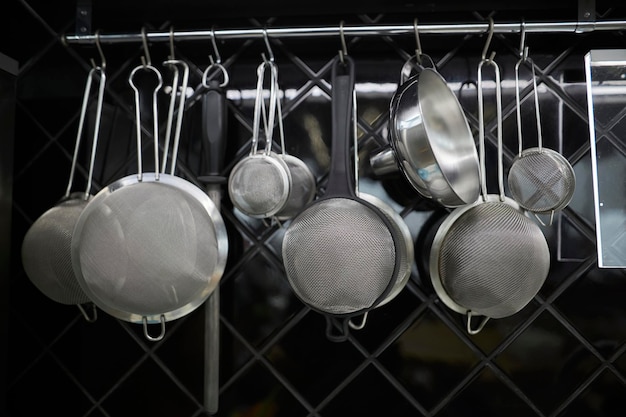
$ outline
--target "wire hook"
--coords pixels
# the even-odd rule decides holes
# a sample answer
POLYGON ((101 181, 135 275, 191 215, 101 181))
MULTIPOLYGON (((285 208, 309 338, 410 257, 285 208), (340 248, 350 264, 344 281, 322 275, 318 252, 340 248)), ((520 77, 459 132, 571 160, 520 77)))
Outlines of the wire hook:
POLYGON ((526 43, 526 28, 525 21, 523 20, 521 21, 520 30, 520 40, 519 55, 520 59, 524 62, 527 60, 528 56, 528 48, 525 43, 526 43))
POLYGON ((420 38, 418 28, 418 20, 419 19, 415 18, 413 23, 416 42, 416 58, 417 61, 421 66, 422 62, 422 50, 420 38))
POLYGON ((141 57, 142 65, 143 63, 144 68, 152 65, 148 45, 147 35, 146 32, 145 27, 142 27, 141 31, 143 47, 144 51, 144 56, 141 57))
MULTIPOLYGON (((269 62, 273 62, 275 61, 273 52, 270 44, 268 35, 267 30, 266 28, 263 28, 263 38, 265 43, 269 58, 269 62)), ((264 54, 262 54, 264 59, 265 61, 265 58, 264 54)))
POLYGON ((221 64, 221 57, 218 50, 216 41, 216 37, 214 27, 212 27, 211 30, 211 41, 215 57, 215 61, 212 55, 209 55, 209 57, 211 64, 221 64))
MULTIPOLYGON (((488 36, 481 55, 482 60, 486 60, 486 56, 493 36, 494 30, 494 23, 493 18, 490 16, 488 17, 489 21, 488 36)), ((490 56, 489 60, 493 60, 494 56, 495 56, 495 52, 492 52, 491 56, 490 56)))
MULTIPOLYGON (((100 31, 98 28, 95 33, 95 41, 96 47, 100 56, 100 67, 103 71, 106 67, 106 60, 101 46, 100 39, 100 31)), ((93 58, 91 60, 92 65, 94 69, 98 67, 95 62, 93 58)))
POLYGON ((170 26, 169 36, 169 40, 170 54, 168 57, 169 60, 175 60, 174 43, 174 30, 173 26, 170 26))
POLYGON ((341 20, 339 30, 340 28, 340 38, 342 50, 339 50, 339 54, 340 60, 342 64, 345 64, 344 60, 344 56, 348 56, 347 46, 344 34, 344 22, 345 21, 341 20))

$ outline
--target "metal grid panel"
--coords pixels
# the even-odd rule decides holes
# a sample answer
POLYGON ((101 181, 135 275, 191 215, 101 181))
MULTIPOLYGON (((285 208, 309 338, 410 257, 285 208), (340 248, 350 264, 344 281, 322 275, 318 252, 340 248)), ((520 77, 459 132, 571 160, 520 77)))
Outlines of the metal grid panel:
MULTIPOLYGON (((553 251, 553 264, 545 286, 528 307, 512 317, 491 321, 483 332, 469 337, 461 318, 441 304, 431 289, 424 262, 424 236, 445 212, 419 197, 400 177, 370 179, 366 156, 386 144, 388 107, 400 67, 412 50, 411 39, 348 39, 348 51, 357 61, 357 82, 375 84, 381 88, 359 93, 359 122, 363 185, 391 203, 403 215, 416 241, 417 259, 409 285, 394 301, 372 313, 365 329, 352 334, 347 343, 332 343, 324 338, 324 319, 298 302, 287 285, 280 256, 282 227, 242 216, 224 197, 222 208, 231 241, 227 270, 221 282, 220 416, 291 416, 390 415, 459 416, 481 415, 536 416, 603 416, 624 414, 626 336, 623 329, 624 273, 595 268, 593 217, 589 218, 591 199, 587 131, 574 128, 586 122, 581 55, 591 47, 626 44, 621 34, 567 37, 566 46, 547 37, 529 40, 540 77, 546 146, 564 151, 581 180, 573 202, 546 233, 553 251)), ((167 336, 160 343, 147 343, 138 327, 101 314, 96 324, 86 323, 75 308, 56 304, 35 290, 22 271, 16 249, 11 278, 9 416, 34 415, 55 410, 69 416, 203 416, 203 317, 199 311, 168 324, 167 336)), ((90 51, 64 50, 53 39, 68 28, 39 18, 36 10, 25 9, 23 19, 43 30, 38 48, 21 67, 14 202, 14 248, 18 248, 26 228, 61 195, 70 160, 82 86, 90 51), (47 85, 52 73, 63 86, 47 85)), ((285 95, 283 110, 290 153, 306 158, 323 189, 328 164, 329 108, 328 68, 339 42, 324 41, 309 49, 303 41, 272 41, 285 95)), ((106 114, 108 125, 97 169, 96 189, 133 170, 136 156, 133 152, 131 95, 125 80, 130 69, 139 63, 140 49, 137 45, 106 49, 110 71, 106 114)), ((230 133, 224 175, 248 152, 253 108, 247 94, 254 87, 254 71, 264 47, 261 42, 246 41, 224 46, 223 55, 233 81, 230 87, 230 133)), ((475 69, 483 40, 479 37, 457 37, 423 43, 451 85, 466 85, 458 94, 476 131, 475 69)), ((498 62, 504 68, 506 163, 515 155, 514 101, 510 82, 518 40, 500 35, 494 40, 498 62)), ((178 168, 193 183, 202 169, 198 140, 199 105, 193 104, 188 111, 178 168)), ((193 85, 197 85, 208 54, 197 46, 177 45, 177 56, 191 62, 193 85)), ((494 159, 493 114, 488 127, 488 162, 494 159)), ((385 22, 386 16, 354 16, 363 23, 385 22)))

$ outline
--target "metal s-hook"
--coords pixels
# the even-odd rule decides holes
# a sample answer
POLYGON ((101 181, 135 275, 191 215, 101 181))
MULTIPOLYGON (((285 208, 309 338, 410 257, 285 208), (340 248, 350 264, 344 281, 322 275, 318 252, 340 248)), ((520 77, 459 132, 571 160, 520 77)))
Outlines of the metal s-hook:
POLYGON ((215 54, 215 60, 212 54, 209 54, 209 58, 210 64, 203 73, 202 80, 202 85, 206 88, 210 88, 209 81, 217 74, 221 72, 223 76, 223 82, 218 86, 222 88, 229 84, 229 75, 226 69, 221 62, 221 57, 217 47, 216 37, 215 32, 213 27, 211 30, 211 41, 213 49, 213 53, 215 54), (213 72, 209 77, 209 73, 216 68, 218 72, 213 72))
POLYGON ((170 53, 168 57, 169 60, 175 60, 174 41, 174 30, 173 26, 170 27, 169 36, 169 41, 170 53))
MULTIPOLYGON (((100 30, 98 29, 95 33, 95 41, 96 47, 100 56, 100 63, 99 67, 103 70, 107 69, 106 68, 106 60, 101 46, 100 37, 100 30)), ((93 58, 92 57, 91 61, 93 68, 98 68, 93 58)))
POLYGON ((144 67, 148 67, 152 65, 148 45, 148 41, 146 32, 145 27, 142 27, 141 31, 143 48, 144 50, 144 56, 141 57, 141 60, 144 67))
MULTIPOLYGON (((266 47, 268 53, 269 61, 270 62, 275 62, 275 60, 273 52, 270 44, 268 35, 267 30, 266 28, 263 28, 263 37, 266 47)), ((264 54, 262 54, 264 60, 266 59, 264 54)))
POLYGON ((524 62, 527 60, 528 54, 528 48, 525 44, 526 40, 526 28, 525 21, 523 20, 521 21, 520 30, 520 40, 519 55, 520 59, 524 62))
POLYGON ((340 33, 340 37, 341 45, 342 49, 339 50, 339 57, 342 64, 345 64, 344 57, 348 55, 347 46, 344 33, 344 20, 340 21, 340 28, 339 26, 340 33))
POLYGON ((214 27, 212 27, 211 30, 211 41, 213 49, 213 51, 215 55, 215 60, 213 60, 213 56, 209 54, 209 58, 211 62, 211 64, 221 64, 221 57, 218 50, 216 41, 216 37, 214 27))
POLYGON ((417 62, 420 66, 422 63, 422 50, 420 38, 418 28, 418 20, 419 19, 415 18, 413 23, 416 42, 416 51, 415 49, 417 62))
MULTIPOLYGON (((494 22, 493 18, 490 16, 487 18, 489 19, 488 36, 481 55, 481 59, 483 60, 487 60, 486 56, 493 36, 494 30, 494 22)), ((495 56, 495 52, 492 52, 492 53, 488 60, 491 61, 495 56)))

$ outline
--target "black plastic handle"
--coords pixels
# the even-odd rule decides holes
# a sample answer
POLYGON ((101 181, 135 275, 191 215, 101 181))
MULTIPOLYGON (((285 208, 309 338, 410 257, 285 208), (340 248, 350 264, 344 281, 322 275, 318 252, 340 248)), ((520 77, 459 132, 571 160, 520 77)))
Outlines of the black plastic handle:
POLYGON ((350 57, 343 55, 343 63, 337 56, 331 70, 332 96, 331 106, 332 110, 332 130, 331 163, 327 188, 324 197, 342 196, 347 197, 356 197, 354 180, 351 165, 351 159, 350 146, 352 142, 351 128, 354 85, 355 83, 354 62, 350 57))
POLYGON ((224 162, 226 146, 227 126, 227 105, 225 93, 218 80, 210 80, 208 89, 202 98, 202 108, 201 129, 203 142, 204 158, 206 166, 206 174, 198 179, 207 183, 224 183, 227 179, 220 175, 224 162))

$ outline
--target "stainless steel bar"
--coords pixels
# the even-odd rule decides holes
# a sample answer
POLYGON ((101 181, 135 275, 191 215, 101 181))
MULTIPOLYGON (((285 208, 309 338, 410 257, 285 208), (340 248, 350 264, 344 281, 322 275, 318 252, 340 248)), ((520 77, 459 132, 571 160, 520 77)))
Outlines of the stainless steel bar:
MULTIPOLYGON (((255 28, 233 29, 195 30, 174 31, 173 36, 176 41, 196 41, 209 40, 213 35, 217 39, 263 38, 265 30, 268 37, 274 38, 315 37, 328 37, 339 36, 342 29, 345 36, 370 36, 413 35, 415 30, 413 24, 405 25, 369 25, 341 26, 255 28)), ((626 20, 606 20, 608 21, 586 22, 569 21, 559 22, 525 22, 525 33, 576 33, 592 31, 609 31, 626 30, 626 20)), ((486 33, 489 26, 487 22, 475 23, 422 24, 417 26, 420 34, 451 34, 486 33)), ((123 34, 99 34, 100 42, 109 44, 142 42, 142 34, 138 32, 123 34)), ((91 44, 96 42, 96 34, 84 35, 64 35, 64 41, 69 44, 91 44)), ((521 28, 521 22, 494 23, 494 33, 519 33, 521 28)), ((171 34, 167 32, 147 32, 147 39, 152 42, 169 42, 171 34)))

